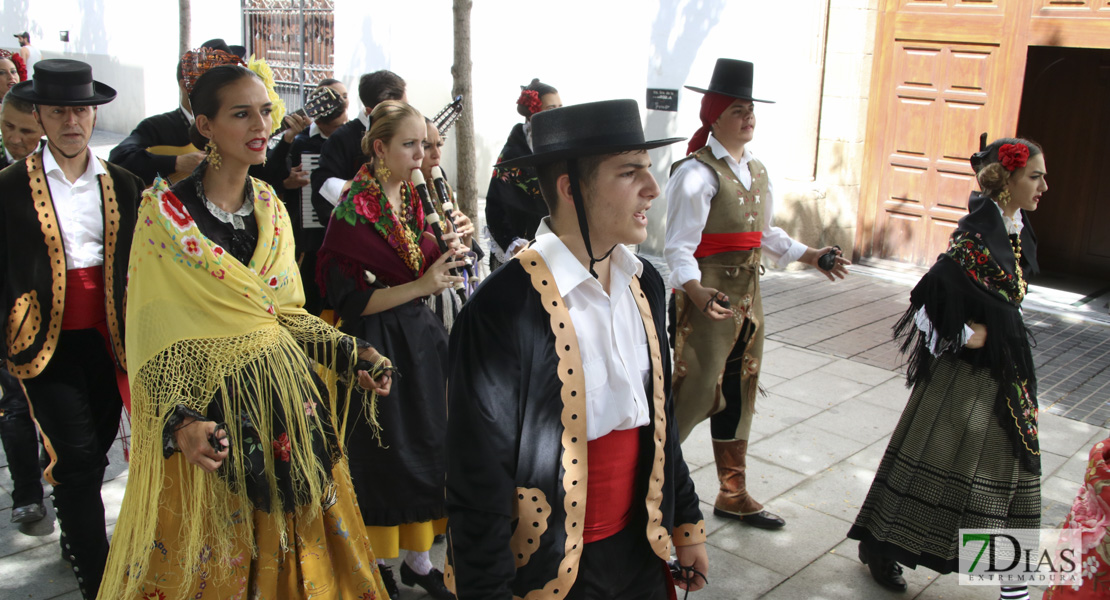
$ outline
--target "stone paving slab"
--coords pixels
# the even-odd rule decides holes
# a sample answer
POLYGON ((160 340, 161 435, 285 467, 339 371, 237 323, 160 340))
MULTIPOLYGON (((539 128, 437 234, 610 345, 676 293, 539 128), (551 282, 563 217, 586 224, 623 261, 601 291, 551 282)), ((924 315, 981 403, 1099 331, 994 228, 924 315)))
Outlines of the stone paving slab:
POLYGON ((812 425, 807 421, 764 439, 752 445, 749 453, 770 462, 810 476, 817 474, 858 451, 868 444, 824 431, 812 425))

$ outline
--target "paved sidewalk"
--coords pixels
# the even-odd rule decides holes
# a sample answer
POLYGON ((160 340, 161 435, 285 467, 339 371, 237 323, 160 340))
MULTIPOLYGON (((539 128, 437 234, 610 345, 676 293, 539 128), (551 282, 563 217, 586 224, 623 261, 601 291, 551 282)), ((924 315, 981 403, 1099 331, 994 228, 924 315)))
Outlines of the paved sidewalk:
MULTIPOLYGON (((911 588, 907 594, 891 594, 878 587, 855 557, 856 545, 844 537, 862 502, 908 394, 900 375, 892 368, 896 359, 881 338, 889 334, 889 323, 904 307, 906 287, 861 275, 831 286, 813 272, 789 273, 769 272, 763 282, 769 331, 762 382, 769 394, 759 402, 751 449, 750 483, 753 494, 789 522, 784 530, 769 533, 711 516, 717 486, 707 423, 696 429, 683 447, 707 516, 712 586, 690 597, 701 600, 750 598, 787 599, 907 599, 998 598, 995 588, 958 586, 954 576, 938 577, 928 570, 905 571, 911 588)), ((10 525, 10 481, 5 465, 0 475, 0 597, 14 599, 78 598, 73 577, 59 557, 56 528, 51 518, 21 532, 10 525)), ((1110 435, 1110 430, 1058 415, 1049 410, 1042 413, 1041 430, 1044 453, 1044 525, 1055 525, 1064 518, 1082 479, 1089 447, 1110 435)), ((127 480, 121 454, 115 453, 104 490, 109 522, 114 522, 127 480)), ((1110 329, 1102 326, 1092 334, 1106 343, 1110 329)), ((403 599, 427 597, 402 586, 403 599)), ((442 564, 443 545, 432 550, 437 564, 442 564)))

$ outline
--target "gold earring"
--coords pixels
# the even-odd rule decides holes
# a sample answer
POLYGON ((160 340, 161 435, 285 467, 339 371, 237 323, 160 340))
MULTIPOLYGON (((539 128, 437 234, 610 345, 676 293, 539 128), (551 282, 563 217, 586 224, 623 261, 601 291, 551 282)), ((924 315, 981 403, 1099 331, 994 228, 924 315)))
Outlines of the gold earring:
POLYGON ((209 163, 214 169, 218 171, 221 165, 221 157, 218 151, 218 149, 214 142, 210 139, 206 144, 205 149, 207 153, 207 159, 209 163))
POLYGON ((998 194, 997 201, 1000 206, 1004 208, 1010 203, 1011 199, 1011 194, 1008 189, 1004 189, 998 194))
POLYGON ((384 182, 388 180, 392 174, 390 169, 386 165, 385 167, 384 161, 380 161, 375 170, 375 175, 379 181, 384 182))

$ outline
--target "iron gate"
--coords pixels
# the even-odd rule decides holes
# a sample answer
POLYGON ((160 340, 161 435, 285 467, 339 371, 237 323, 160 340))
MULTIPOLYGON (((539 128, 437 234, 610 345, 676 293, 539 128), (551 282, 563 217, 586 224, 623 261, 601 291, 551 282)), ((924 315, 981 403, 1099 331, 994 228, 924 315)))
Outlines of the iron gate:
POLYGON ((334 55, 334 0, 242 0, 244 39, 248 54, 265 59, 274 72, 276 90, 285 102, 290 111, 302 106, 307 95, 321 80, 333 77, 334 55))

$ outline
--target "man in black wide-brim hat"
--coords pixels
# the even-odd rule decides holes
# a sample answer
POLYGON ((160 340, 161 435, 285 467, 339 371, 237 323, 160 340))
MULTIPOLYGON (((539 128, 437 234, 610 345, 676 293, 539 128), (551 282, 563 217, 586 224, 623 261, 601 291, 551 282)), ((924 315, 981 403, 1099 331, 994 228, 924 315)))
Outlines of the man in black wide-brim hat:
POLYGON ((32 80, 17 84, 9 94, 35 105, 34 115, 46 134, 47 146, 0 172, 0 187, 5 193, 0 209, 0 271, 8 371, 21 381, 52 462, 43 473, 53 485, 53 502, 60 524, 63 555, 70 561, 84 598, 96 598, 108 551, 103 502, 100 491, 108 454, 118 429, 122 404, 127 388, 124 347, 124 297, 128 261, 142 181, 130 172, 96 158, 87 146, 95 124, 97 107, 114 99, 115 90, 93 79, 90 65, 74 60, 56 59, 37 62, 32 80))
POLYGON ((647 151, 680 139, 644 141, 638 106, 634 100, 611 100, 553 109, 533 116, 534 154, 502 164, 537 166, 541 190, 550 211, 531 246, 493 273, 468 301, 452 329, 450 351, 447 492, 449 546, 447 580, 460 599, 525 597, 534 591, 549 598, 664 599, 675 593, 667 564, 673 544, 683 569, 677 585, 694 590, 706 584, 705 528, 694 487, 680 449, 670 396, 670 364, 666 346, 664 286, 658 271, 623 246, 645 241, 649 205, 659 193, 647 151))
POLYGON ((759 283, 762 255, 767 254, 780 267, 796 260, 817 267, 831 280, 845 277, 848 261, 831 247, 815 249, 795 241, 779 227, 773 226, 773 189, 766 169, 747 147, 755 132, 755 102, 771 102, 753 98, 753 63, 723 58, 717 61, 708 89, 685 86, 703 95, 700 116, 702 125, 688 144, 688 156, 673 165, 666 189, 668 213, 664 255, 671 270, 669 283, 676 291, 673 297, 674 387, 677 418, 682 440, 702 421, 709 419, 720 490, 714 504, 714 515, 768 530, 784 527, 784 519, 764 509, 748 492, 746 459, 762 358, 764 328, 759 283), (819 268, 817 259, 832 250, 830 271, 819 268))

